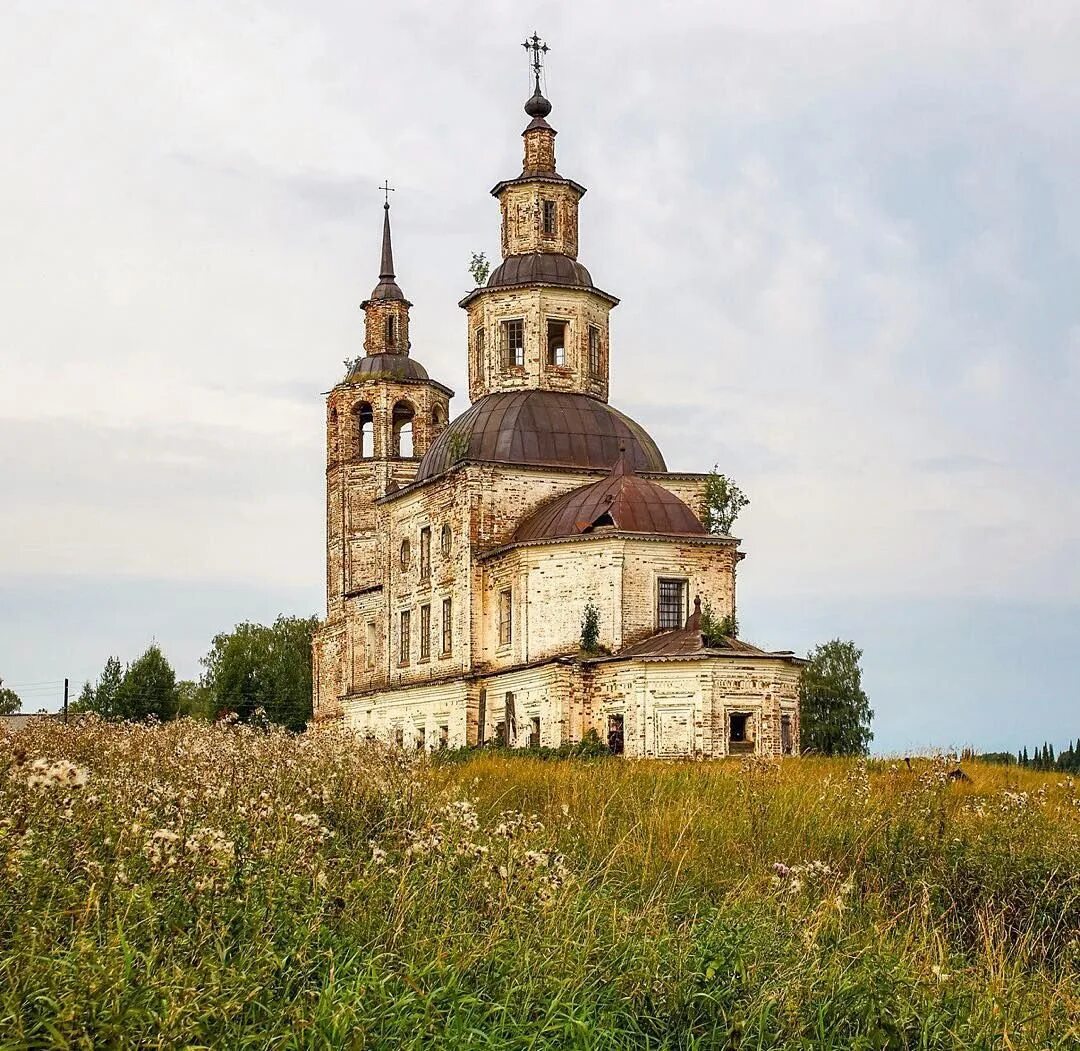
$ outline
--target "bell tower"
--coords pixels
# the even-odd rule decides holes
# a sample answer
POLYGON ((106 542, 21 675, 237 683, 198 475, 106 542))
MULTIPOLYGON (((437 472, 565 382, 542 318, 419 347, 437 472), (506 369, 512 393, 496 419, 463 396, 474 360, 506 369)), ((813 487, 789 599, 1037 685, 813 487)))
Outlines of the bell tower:
POLYGON ((530 121, 523 132, 523 165, 519 176, 499 182, 490 192, 500 201, 502 262, 491 274, 486 285, 470 292, 459 304, 468 312, 469 396, 474 401, 493 392, 538 389, 584 394, 606 402, 608 394, 609 313, 619 300, 596 287, 588 270, 578 260, 578 209, 586 187, 557 173, 555 155, 555 129, 546 121, 553 108, 541 91, 544 57, 549 49, 535 33, 523 45, 529 54, 535 90, 523 107, 530 121))
POLYGON ((379 583, 385 561, 380 554, 376 503, 381 497, 414 481, 420 457, 447 425, 452 390, 430 378, 425 368, 410 354, 410 304, 396 280, 392 248, 389 195, 394 189, 387 184, 380 188, 385 194, 379 278, 369 297, 361 304, 364 314, 364 354, 349 363, 348 373, 327 396, 327 597, 328 621, 342 614, 349 596, 379 583))

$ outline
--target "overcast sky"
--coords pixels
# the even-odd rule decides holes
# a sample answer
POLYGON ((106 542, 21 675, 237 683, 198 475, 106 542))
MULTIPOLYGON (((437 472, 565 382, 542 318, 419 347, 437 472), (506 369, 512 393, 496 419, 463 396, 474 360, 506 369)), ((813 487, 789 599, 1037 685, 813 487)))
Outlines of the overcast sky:
POLYGON ((289 2, 7 2, 0 9, 0 675, 23 693, 25 710, 58 701, 56 680, 94 677, 110 652, 130 661, 155 637, 183 676, 193 676, 213 634, 243 620, 323 611, 323 398, 363 340, 359 303, 377 280, 382 178, 391 178, 398 280, 412 302, 413 354, 467 406, 464 313, 470 251, 498 257, 498 208, 488 188, 518 171, 528 76, 521 40, 535 27, 551 46, 547 81, 561 172, 590 187, 581 210, 581 257, 599 286, 623 299, 612 318, 612 402, 647 426, 676 471, 721 466, 753 497, 736 530, 743 539, 739 602, 744 636, 768 647, 802 649, 839 634, 861 644, 880 750, 968 744, 1010 748, 1080 735, 1080 694, 1072 671, 1080 645, 1080 77, 1080 10, 1074 2, 557 4, 289 2))

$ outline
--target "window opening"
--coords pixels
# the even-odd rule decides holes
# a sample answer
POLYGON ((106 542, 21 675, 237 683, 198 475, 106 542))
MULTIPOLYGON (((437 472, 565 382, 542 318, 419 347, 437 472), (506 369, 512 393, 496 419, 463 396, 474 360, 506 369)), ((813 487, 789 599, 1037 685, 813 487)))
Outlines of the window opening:
POLYGON ((686 580, 662 579, 658 583, 658 601, 657 622, 659 630, 668 630, 682 627, 686 617, 685 611, 686 607, 685 597, 687 584, 686 580))
POLYGON ((499 593, 499 646, 509 646, 512 641, 512 594, 510 590, 504 590, 499 593))
POLYGON ((441 554, 445 557, 449 557, 452 547, 452 531, 449 525, 444 524, 441 529, 440 538, 440 546, 441 554))
POLYGON ((791 716, 785 713, 781 717, 781 738, 782 754, 789 755, 793 753, 793 744, 792 721, 791 716))
POLYGON ((608 717, 607 745, 610 752, 617 755, 624 754, 624 714, 615 714, 608 717))
POLYGON ((360 403, 353 410, 355 421, 356 445, 356 456, 365 459, 374 457, 374 436, 373 413, 372 407, 366 403, 360 403))
POLYGON ((749 736, 749 713, 730 713, 729 718, 729 752, 753 752, 753 743, 749 736))
POLYGON ((414 437, 413 428, 414 412, 411 406, 404 402, 400 402, 394 405, 392 416, 392 448, 391 455, 395 457, 410 458, 414 456, 414 437))
POLYGON ((385 340, 387 347, 395 347, 397 340, 397 318, 392 314, 388 314, 385 319, 385 340))
POLYGON ((431 607, 428 603, 420 607, 420 635, 419 660, 430 660, 431 621, 431 607))
POLYGON ((542 224, 543 232, 546 237, 555 237, 557 228, 557 218, 556 201, 544 200, 542 203, 542 224))
POLYGON ((524 367, 524 323, 522 319, 512 319, 500 323, 500 334, 503 358, 507 367, 524 367))
POLYGON ((406 571, 410 563, 411 549, 409 540, 406 538, 401 541, 399 556, 400 568, 406 571))
POLYGON ((541 723, 539 715, 530 719, 529 748, 536 749, 540 748, 541 736, 541 723))
POLYGON ((547 320, 547 359, 549 365, 561 367, 566 366, 566 337, 568 325, 564 320, 547 320))
POLYGON ((404 745, 404 729, 401 725, 394 729, 394 742, 397 747, 403 749, 404 745))
POLYGON ((410 611, 401 611, 400 616, 399 649, 399 663, 405 665, 409 663, 410 659, 411 614, 410 611))
POLYGON ((438 741, 437 746, 440 751, 448 749, 449 739, 449 729, 448 724, 440 724, 438 727, 438 741))

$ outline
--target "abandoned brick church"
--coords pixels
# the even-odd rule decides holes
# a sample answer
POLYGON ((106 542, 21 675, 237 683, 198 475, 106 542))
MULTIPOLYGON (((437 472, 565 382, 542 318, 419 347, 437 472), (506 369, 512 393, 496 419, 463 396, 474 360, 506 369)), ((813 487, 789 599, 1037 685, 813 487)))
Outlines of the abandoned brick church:
POLYGON ((618 303, 578 260, 578 210, 586 188, 556 171, 551 104, 542 96, 538 60, 534 94, 527 100, 523 171, 491 190, 501 207, 501 264, 460 302, 467 315, 469 409, 450 420, 451 389, 433 379, 410 351, 410 304, 395 278, 388 203, 384 207, 380 277, 366 302, 364 352, 327 397, 327 617, 314 639, 314 706, 317 719, 335 719, 406 748, 453 748, 496 741, 515 747, 574 743, 591 731, 626 756, 718 756, 749 752, 777 755, 794 752, 798 738, 798 660, 787 652, 769 653, 731 637, 706 645, 696 598, 707 599, 718 617, 734 614, 738 540, 706 532, 702 522, 705 475, 669 472, 658 446, 641 426, 608 404, 611 311, 618 303), (599 612, 599 648, 582 652, 582 625, 589 604, 599 612))

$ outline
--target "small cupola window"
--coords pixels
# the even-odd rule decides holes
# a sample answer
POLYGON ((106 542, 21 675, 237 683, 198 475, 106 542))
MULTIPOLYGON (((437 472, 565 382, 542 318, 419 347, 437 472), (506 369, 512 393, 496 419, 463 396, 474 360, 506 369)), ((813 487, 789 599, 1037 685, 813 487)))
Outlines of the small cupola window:
POLYGON ((555 237, 557 232, 557 218, 556 201, 544 200, 542 203, 542 230, 545 237, 555 237))

